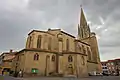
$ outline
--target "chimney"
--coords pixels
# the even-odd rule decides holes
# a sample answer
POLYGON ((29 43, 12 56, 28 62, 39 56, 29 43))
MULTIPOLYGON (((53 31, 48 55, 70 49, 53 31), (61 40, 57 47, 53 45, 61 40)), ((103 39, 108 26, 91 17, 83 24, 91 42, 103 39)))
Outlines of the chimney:
POLYGON ((14 52, 12 51, 14 50, 10 49, 10 53, 14 52))

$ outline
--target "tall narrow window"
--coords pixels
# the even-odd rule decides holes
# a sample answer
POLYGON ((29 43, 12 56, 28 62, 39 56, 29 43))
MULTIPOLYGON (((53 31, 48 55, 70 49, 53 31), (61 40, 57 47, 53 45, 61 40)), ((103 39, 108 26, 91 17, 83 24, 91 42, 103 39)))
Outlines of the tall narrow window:
POLYGON ((63 39, 61 38, 59 38, 59 42, 58 47, 59 48, 58 51, 61 52, 63 51, 63 39))
POLYGON ((72 56, 70 54, 68 57, 68 62, 72 62, 73 60, 72 56))
POLYGON ((42 39, 41 35, 38 35, 37 44, 37 48, 41 48, 41 37, 42 39))
POLYGON ((69 40, 67 38, 66 43, 66 49, 68 52, 69 48, 69 40))
POLYGON ((36 53, 34 56, 34 60, 39 60, 39 55, 36 53))
POLYGON ((31 46, 32 37, 30 35, 29 40, 29 49, 31 46))
POLYGON ((51 49, 52 45, 51 47, 52 42, 52 38, 50 36, 48 43, 48 50, 52 50, 51 49))

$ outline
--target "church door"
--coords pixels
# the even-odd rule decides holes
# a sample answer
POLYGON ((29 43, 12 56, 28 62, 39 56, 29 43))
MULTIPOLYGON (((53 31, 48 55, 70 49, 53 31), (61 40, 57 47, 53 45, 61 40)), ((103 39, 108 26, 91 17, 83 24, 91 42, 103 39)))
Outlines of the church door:
POLYGON ((49 74, 50 64, 50 56, 46 56, 46 76, 50 75, 49 74))
POLYGON ((69 75, 73 75, 73 67, 71 63, 68 67, 68 73, 69 75))

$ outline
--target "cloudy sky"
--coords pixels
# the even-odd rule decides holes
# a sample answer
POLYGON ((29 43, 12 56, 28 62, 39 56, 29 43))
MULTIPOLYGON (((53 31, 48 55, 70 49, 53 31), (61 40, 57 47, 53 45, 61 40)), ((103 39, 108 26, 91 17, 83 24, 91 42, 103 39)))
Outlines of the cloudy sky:
POLYGON ((96 32, 98 40, 99 50, 101 60, 105 60, 117 58, 120 58, 120 40, 119 42, 120 36, 120 4, 120 0, 0 0, 0 52, 9 51, 9 49, 18 50, 22 49, 25 47, 25 43, 27 35, 32 29, 45 30, 47 30, 49 28, 60 28, 67 32, 72 34, 75 36, 77 36, 77 24, 79 23, 80 11, 80 5, 82 4, 86 17, 92 31, 96 32))

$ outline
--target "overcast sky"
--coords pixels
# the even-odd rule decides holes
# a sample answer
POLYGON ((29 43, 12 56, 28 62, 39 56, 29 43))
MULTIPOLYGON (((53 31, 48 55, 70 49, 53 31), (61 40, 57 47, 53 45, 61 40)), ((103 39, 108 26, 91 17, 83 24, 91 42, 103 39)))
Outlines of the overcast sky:
POLYGON ((31 30, 35 29, 42 30, 46 30, 49 28, 60 28, 65 31, 75 36, 77 36, 77 24, 79 23, 80 11, 80 5, 82 4, 87 20, 90 25, 91 30, 95 32, 97 34, 99 49, 100 56, 102 61, 105 60, 117 58, 120 58, 120 40, 119 42, 120 36, 120 0, 0 0, 0 52, 9 51, 9 49, 18 50, 22 49, 25 47, 25 43, 27 35, 31 30))

